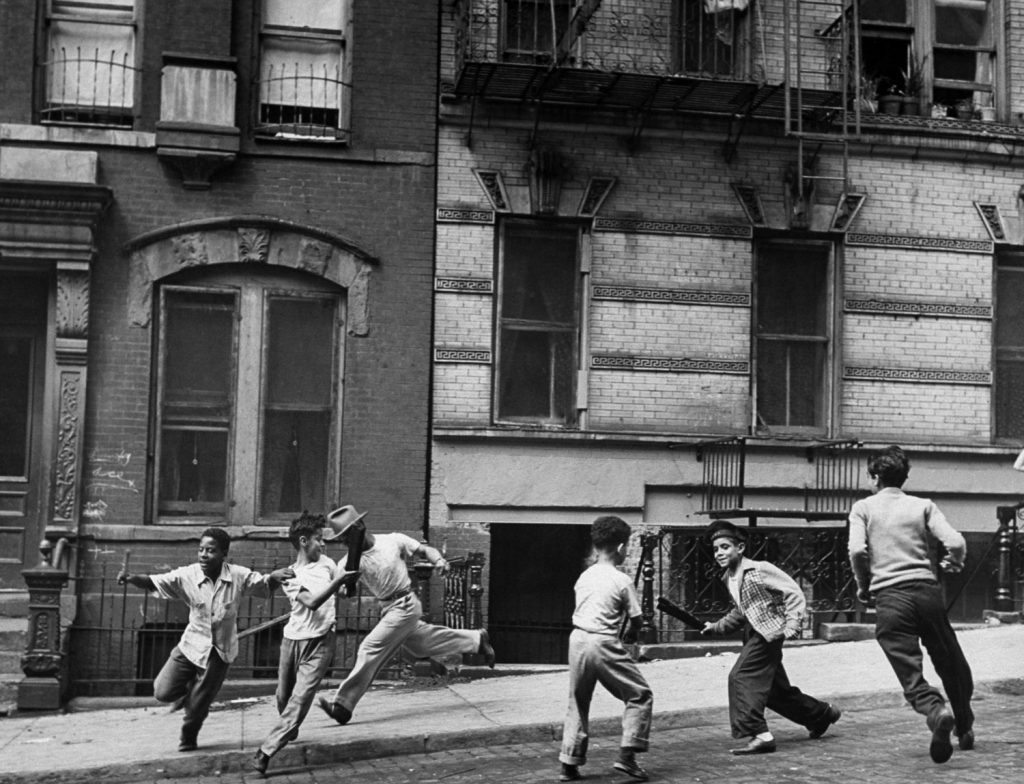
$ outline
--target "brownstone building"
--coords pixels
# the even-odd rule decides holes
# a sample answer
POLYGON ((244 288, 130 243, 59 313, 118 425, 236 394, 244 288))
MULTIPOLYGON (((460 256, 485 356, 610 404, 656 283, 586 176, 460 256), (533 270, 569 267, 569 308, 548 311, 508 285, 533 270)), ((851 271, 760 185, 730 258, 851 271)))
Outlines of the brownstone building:
POLYGON ((0 5, 0 450, 0 614, 24 620, 28 604, 22 570, 39 562, 39 542, 63 540, 60 565, 72 576, 63 596, 64 622, 73 624, 61 644, 81 681, 140 677, 137 642, 79 650, 104 613, 103 598, 127 548, 133 571, 156 571, 192 560, 199 531, 220 524, 234 536, 233 560, 262 565, 291 557, 280 528, 304 509, 322 512, 343 501, 372 511, 371 527, 424 534, 435 167, 436 7, 411 0, 383 4, 361 0, 11 0, 0 5))

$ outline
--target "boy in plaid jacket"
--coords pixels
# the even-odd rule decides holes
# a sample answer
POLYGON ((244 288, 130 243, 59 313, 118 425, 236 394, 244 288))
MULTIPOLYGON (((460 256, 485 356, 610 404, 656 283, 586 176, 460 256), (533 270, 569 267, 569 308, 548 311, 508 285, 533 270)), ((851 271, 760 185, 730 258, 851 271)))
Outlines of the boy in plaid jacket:
POLYGON ((719 621, 705 624, 702 634, 729 634, 741 628, 745 621, 748 627, 744 646, 728 677, 729 706, 732 737, 747 740, 746 745, 731 750, 733 754, 743 755, 775 752, 776 742, 766 723, 764 712, 766 706, 788 719, 807 728, 811 738, 819 738, 842 716, 839 709, 803 693, 789 682, 782 660, 783 641, 798 636, 806 604, 803 592, 791 577, 770 562, 750 560, 744 556, 746 538, 743 531, 727 521, 712 521, 709 536, 716 561, 724 570, 723 578, 734 603, 733 609, 719 621))

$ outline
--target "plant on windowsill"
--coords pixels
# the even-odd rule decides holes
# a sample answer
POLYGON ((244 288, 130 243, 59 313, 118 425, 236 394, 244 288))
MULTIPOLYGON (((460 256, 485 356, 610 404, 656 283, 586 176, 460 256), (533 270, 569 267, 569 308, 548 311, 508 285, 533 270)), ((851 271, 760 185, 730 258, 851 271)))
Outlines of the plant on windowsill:
POLYGON ((878 105, 880 114, 895 115, 899 115, 901 110, 903 97, 901 92, 895 85, 891 85, 888 90, 879 96, 878 105))
POLYGON ((919 61, 911 51, 907 69, 902 71, 903 89, 904 94, 902 109, 902 113, 906 115, 921 116, 922 112, 922 98, 924 90, 924 71, 927 55, 919 61))
POLYGON ((857 100, 862 114, 866 113, 873 114, 878 111, 878 104, 876 99, 878 92, 878 87, 879 81, 878 77, 870 76, 862 70, 859 78, 857 92, 857 100))
POLYGON ((975 107, 973 102, 969 99, 965 98, 958 101, 955 105, 955 111, 957 119, 964 120, 970 120, 974 118, 975 107))

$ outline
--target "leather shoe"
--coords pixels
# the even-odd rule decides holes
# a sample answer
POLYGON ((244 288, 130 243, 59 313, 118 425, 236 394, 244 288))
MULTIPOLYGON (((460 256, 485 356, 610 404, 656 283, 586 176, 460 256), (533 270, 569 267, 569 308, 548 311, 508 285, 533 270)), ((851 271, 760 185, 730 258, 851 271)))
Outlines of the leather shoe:
POLYGON ((964 751, 973 750, 975 741, 973 730, 968 730, 958 736, 958 744, 960 749, 964 751))
POLYGON ((826 711, 822 718, 817 722, 809 726, 809 738, 816 739, 824 735, 830 726, 838 721, 841 717, 841 710, 828 703, 826 711))
POLYGON ((318 701, 318 705, 323 711, 340 725, 347 724, 352 716, 352 712, 340 704, 329 700, 321 696, 318 701))
POLYGON ((195 751, 197 748, 197 737, 182 733, 179 742, 178 751, 181 752, 195 751))
POLYGON ((488 631, 485 629, 480 629, 480 642, 478 650, 479 654, 483 655, 486 665, 492 669, 494 668, 496 659, 495 651, 490 642, 488 631))
POLYGON ((270 759, 270 757, 259 749, 255 753, 253 764, 254 769, 262 776, 265 775, 270 759))
POLYGON ((775 740, 764 740, 753 736, 744 747, 731 749, 732 755, 746 755, 768 753, 776 752, 776 744, 775 740))
POLYGON ((580 772, 577 765, 565 763, 561 763, 561 770, 559 780, 563 782, 582 780, 584 777, 580 772))
POLYGON ((940 712, 932 723, 933 727, 929 750, 931 758, 936 763, 944 763, 949 760, 953 753, 953 749, 950 737, 955 725, 955 720, 951 712, 945 709, 940 712))

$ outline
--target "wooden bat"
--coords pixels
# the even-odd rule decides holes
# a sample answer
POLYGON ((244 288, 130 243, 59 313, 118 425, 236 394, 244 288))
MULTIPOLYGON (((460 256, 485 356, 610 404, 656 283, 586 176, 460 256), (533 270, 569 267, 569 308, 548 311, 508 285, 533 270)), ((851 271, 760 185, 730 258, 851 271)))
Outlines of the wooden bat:
POLYGON ((237 638, 242 639, 284 622, 288 620, 291 614, 290 611, 279 616, 246 629, 238 633, 237 638))
POLYGON ((703 630, 705 624, 694 615, 663 597, 658 597, 656 606, 658 610, 679 620, 694 629, 699 630, 703 630))
MULTIPOLYGON (((349 543, 345 566, 346 571, 358 572, 365 539, 365 525, 361 519, 353 525, 354 531, 350 538, 349 543)), ((350 596, 355 592, 355 581, 342 586, 343 595, 350 596)))
POLYGON ((127 576, 129 567, 131 551, 130 549, 125 550, 121 567, 121 572, 127 576))

